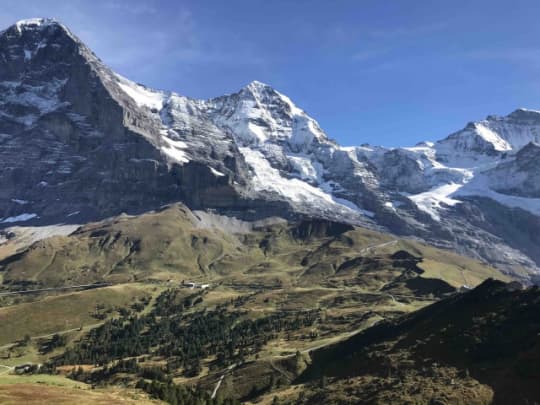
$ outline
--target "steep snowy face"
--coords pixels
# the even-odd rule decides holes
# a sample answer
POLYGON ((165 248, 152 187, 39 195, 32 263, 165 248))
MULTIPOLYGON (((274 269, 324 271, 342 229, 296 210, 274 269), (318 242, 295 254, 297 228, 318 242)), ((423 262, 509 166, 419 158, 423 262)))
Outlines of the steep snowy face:
POLYGON ((453 147, 455 151, 470 151, 482 153, 483 152, 500 152, 512 150, 512 145, 507 141, 492 128, 491 122, 486 120, 485 122, 475 123, 471 124, 462 132, 457 135, 452 136, 449 138, 455 141, 453 147))
MULTIPOLYGON (((513 158, 504 159, 495 167, 482 174, 486 182, 486 186, 490 189, 501 194, 520 197, 527 197, 531 199, 529 207, 533 205, 534 199, 540 198, 540 144, 531 142, 520 150, 517 153, 513 158)), ((540 211, 540 204, 536 204, 538 213, 540 211)))
POLYGON ((24 128, 28 128, 35 124, 39 117, 59 109, 66 105, 60 100, 59 95, 66 83, 68 78, 62 66, 51 66, 50 61, 61 63, 65 63, 66 49, 70 54, 74 49, 74 42, 70 40, 70 33, 64 26, 52 20, 40 19, 33 19, 20 21, 0 34, 0 113, 3 117, 4 125, 0 130, 16 131, 24 128))
POLYGON ((478 165, 497 158, 504 154, 515 152, 531 142, 540 142, 540 112, 526 109, 519 109, 505 117, 489 116, 484 120, 468 124, 464 129, 453 134, 435 145, 439 159, 452 165, 465 167, 478 165))
POLYGON ((424 191, 437 184, 447 182, 461 177, 458 173, 454 173, 438 163, 431 148, 400 148, 389 150, 377 157, 375 161, 378 168, 378 174, 382 183, 385 187, 399 191, 413 194, 424 191))
POLYGON ((223 172, 227 158, 234 158, 234 152, 229 150, 231 146, 230 137, 210 121, 204 109, 204 102, 188 98, 175 93, 155 90, 129 80, 115 73, 112 81, 129 100, 134 103, 147 120, 153 120, 153 134, 149 133, 142 128, 140 119, 133 123, 134 129, 139 131, 149 139, 171 165, 178 165, 182 166, 192 161, 203 161, 215 171, 224 176, 223 172))
POLYGON ((488 127, 501 138, 505 141, 512 150, 516 151, 520 149, 531 142, 540 143, 540 111, 529 110, 525 109, 519 109, 504 117, 489 116, 485 121, 488 127))
POLYGON ((265 189, 274 197, 279 196, 292 203, 298 211, 322 212, 326 216, 332 213, 348 217, 350 221, 360 221, 371 220, 372 214, 369 210, 378 205, 383 206, 383 201, 376 196, 378 184, 369 162, 359 160, 353 150, 343 148, 329 140, 316 121, 299 108, 287 97, 266 84, 255 81, 234 94, 206 101, 203 108, 212 122, 230 136, 237 145, 254 176, 252 187, 262 193, 265 189))
POLYGON ((217 125, 229 130, 237 142, 245 146, 252 145, 260 145, 266 142, 279 143, 287 143, 292 150, 297 151, 308 149, 314 144, 328 140, 316 121, 311 118, 303 111, 294 105, 290 99, 267 85, 260 82, 254 81, 237 93, 231 95, 209 100, 206 104, 208 114, 217 125))

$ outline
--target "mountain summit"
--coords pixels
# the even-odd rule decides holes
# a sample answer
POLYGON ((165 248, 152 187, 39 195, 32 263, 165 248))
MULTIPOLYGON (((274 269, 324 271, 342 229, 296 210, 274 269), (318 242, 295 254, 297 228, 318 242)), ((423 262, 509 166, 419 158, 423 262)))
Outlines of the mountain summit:
POLYGON ((171 92, 157 91, 131 81, 113 72, 61 23, 48 19, 31 19, 18 22, 0 33, 0 224, 4 225, 79 223, 124 213, 141 213, 180 200, 193 209, 209 209, 248 220, 275 215, 286 217, 309 216, 371 227, 420 238, 440 247, 447 247, 494 264, 508 272, 523 274, 523 268, 535 273, 540 262, 538 247, 540 235, 540 200, 535 180, 540 176, 537 145, 540 141, 540 112, 520 109, 504 117, 489 116, 435 143, 423 143, 411 148, 343 147, 329 139, 317 122, 287 97, 266 84, 255 81, 235 93, 208 100, 196 100, 171 92))

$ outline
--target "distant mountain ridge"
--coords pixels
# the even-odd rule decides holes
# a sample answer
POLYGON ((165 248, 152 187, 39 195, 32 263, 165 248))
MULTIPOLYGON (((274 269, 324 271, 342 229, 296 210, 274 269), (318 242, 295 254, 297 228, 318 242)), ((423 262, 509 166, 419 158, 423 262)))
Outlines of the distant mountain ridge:
POLYGON ((423 143, 411 148, 342 147, 328 138, 317 122, 285 96, 266 84, 254 81, 236 93, 207 100, 196 100, 171 92, 153 90, 114 73, 63 25, 51 19, 32 19, 19 22, 0 33, 0 225, 83 223, 125 212, 140 213, 180 200, 193 209, 207 209, 244 219, 257 219, 275 215, 286 217, 309 216, 370 227, 424 240, 489 262, 514 275, 537 271, 540 263, 540 197, 539 175, 540 112, 521 108, 504 117, 489 116, 435 143, 423 143))

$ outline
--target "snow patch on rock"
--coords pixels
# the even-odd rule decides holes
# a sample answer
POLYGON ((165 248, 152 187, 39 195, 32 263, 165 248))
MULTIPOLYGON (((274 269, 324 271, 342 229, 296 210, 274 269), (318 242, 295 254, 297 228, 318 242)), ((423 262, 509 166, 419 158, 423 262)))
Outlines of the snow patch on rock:
POLYGON ((159 111, 163 108, 164 102, 166 95, 162 92, 152 90, 142 85, 133 82, 117 74, 116 75, 120 87, 139 107, 145 107, 159 111))
POLYGON ((218 177, 222 177, 226 175, 225 174, 211 167, 210 168, 211 172, 216 176, 218 177))
POLYGON ((161 149, 166 155, 174 160, 179 163, 184 164, 190 161, 186 152, 184 151, 189 147, 186 143, 182 141, 178 141, 163 137, 165 144, 161 149))
POLYGON ((244 147, 239 150, 244 156, 246 161, 253 171, 252 187, 257 191, 268 192, 274 192, 279 195, 296 204, 300 204, 315 207, 317 206, 323 209, 329 206, 340 207, 366 215, 365 211, 360 209, 350 201, 336 197, 328 193, 324 192, 321 188, 313 186, 301 180, 294 178, 286 178, 281 176, 279 171, 271 166, 269 162, 260 151, 257 151, 247 147, 244 147))
POLYGON ((452 184, 454 183, 436 187, 428 191, 414 195, 408 195, 407 197, 415 203, 419 209, 429 214, 434 220, 439 221, 441 220, 440 215, 440 210, 444 208, 444 205, 451 206, 458 204, 461 201, 451 198, 451 195, 461 188, 462 184, 452 184))
POLYGON ((22 222, 30 220, 38 217, 38 215, 34 213, 24 213, 16 216, 8 217, 0 221, 0 223, 9 223, 22 222))

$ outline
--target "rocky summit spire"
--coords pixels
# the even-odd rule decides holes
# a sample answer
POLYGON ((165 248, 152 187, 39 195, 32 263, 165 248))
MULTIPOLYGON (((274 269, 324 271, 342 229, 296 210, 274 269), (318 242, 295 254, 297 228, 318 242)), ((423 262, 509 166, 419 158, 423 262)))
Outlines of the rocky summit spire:
MULTIPOLYGON (((81 48, 85 48, 81 41, 72 34, 64 25, 53 19, 35 18, 19 21, 0 33, 0 80, 16 81, 25 79, 24 75, 36 72, 28 67, 33 66, 42 66, 41 71, 45 74, 53 74, 52 79, 63 71, 63 67, 73 62, 73 56, 81 53, 81 48), (48 71, 47 65, 54 64, 54 72, 48 71)), ((87 51, 90 56, 92 53, 87 51)))
POLYGON ((0 35, 10 38, 14 38, 26 37, 26 39, 45 39, 65 35, 78 42, 80 42, 68 28, 57 20, 50 18, 32 18, 18 21, 6 29, 0 32, 0 35))

